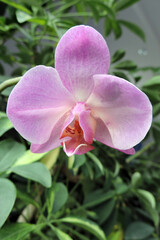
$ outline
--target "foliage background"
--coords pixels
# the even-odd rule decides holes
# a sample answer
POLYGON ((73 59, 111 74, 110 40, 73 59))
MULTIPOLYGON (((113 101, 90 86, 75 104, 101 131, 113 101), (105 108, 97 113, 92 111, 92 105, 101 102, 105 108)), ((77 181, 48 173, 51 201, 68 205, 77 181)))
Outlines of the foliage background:
MULTIPOLYGON (((95 148, 93 151, 81 156, 67 157, 60 148, 51 151, 43 154, 34 154, 29 151, 29 144, 15 130, 5 114, 7 99, 13 86, 17 79, 5 81, 13 77, 19 77, 27 70, 35 65, 42 64, 49 66, 54 66, 54 54, 55 48, 60 38, 67 29, 78 24, 86 24, 92 20, 95 28, 100 21, 104 21, 104 38, 113 33, 117 42, 122 35, 122 26, 127 28, 138 37, 145 41, 145 34, 141 28, 130 21, 120 20, 118 16, 119 12, 135 4, 139 0, 75 0, 71 1, 63 0, 58 1, 48 0, 19 0, 15 1, 7 0, 0 0, 0 84, 0 195, 0 239, 5 240, 48 240, 52 239, 57 240, 103 240, 107 239, 112 240, 155 240, 159 239, 160 187, 160 121, 158 116, 160 111, 160 83, 159 68, 146 67, 153 73, 153 77, 142 84, 142 89, 149 97, 153 105, 153 124, 145 140, 136 147, 137 152, 134 156, 129 156, 94 141, 95 148), (6 46, 7 41, 12 39, 17 48, 16 53, 6 46), (12 74, 8 76, 3 64, 9 64, 12 68, 12 74)), ((136 85, 141 82, 142 74, 146 69, 141 69, 131 60, 124 60, 125 50, 119 49, 113 54, 110 73, 124 78, 136 85)))

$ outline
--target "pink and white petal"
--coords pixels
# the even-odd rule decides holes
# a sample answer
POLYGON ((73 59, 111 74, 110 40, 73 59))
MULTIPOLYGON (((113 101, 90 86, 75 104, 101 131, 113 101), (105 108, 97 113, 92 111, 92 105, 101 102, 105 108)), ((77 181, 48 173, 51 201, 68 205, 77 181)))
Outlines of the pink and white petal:
POLYGON ((91 116, 90 111, 82 111, 79 116, 79 123, 83 131, 84 135, 84 137, 85 141, 89 143, 90 144, 92 144, 94 135, 95 133, 96 124, 96 120, 91 116))
POLYGON ((108 146, 113 147, 113 144, 110 133, 109 132, 107 127, 103 121, 99 118, 97 118, 96 121, 96 126, 94 138, 98 141, 108 146))
POLYGON ((96 122, 96 129, 94 138, 98 141, 108 146, 109 147, 113 148, 126 154, 131 155, 135 154, 135 152, 134 148, 129 149, 125 150, 121 150, 117 149, 113 146, 113 143, 109 132, 106 126, 102 120, 101 119, 97 119, 96 122))
POLYGON ((60 40, 57 46, 55 54, 55 67, 57 70, 65 87, 74 95, 77 101, 85 101, 88 97, 92 91, 94 87, 94 83, 92 77, 95 74, 107 74, 110 63, 110 55, 108 47, 104 39, 101 34, 97 32, 94 28, 87 26, 81 25, 79 26, 73 27, 66 32, 60 40))
MULTIPOLYGON (((31 144, 31 151, 34 153, 40 153, 47 152, 61 145, 62 140, 60 138, 61 132, 64 125, 64 122, 71 118, 70 116, 70 112, 67 112, 60 118, 54 126, 52 130, 52 132, 49 138, 45 143, 41 144, 31 144)), ((69 138, 65 138, 64 141, 71 139, 69 138)))
POLYGON ((7 114, 9 118, 18 132, 25 138, 33 143, 41 144, 47 141, 57 120, 62 117, 62 116, 67 110, 71 108, 73 101, 71 94, 68 91, 63 85, 56 70, 50 67, 38 66, 33 68, 26 72, 19 82, 15 87, 11 93, 8 100, 7 110, 7 114))
POLYGON ((13 112, 13 115, 11 111, 10 112, 9 117, 15 128, 22 136, 23 137, 29 141, 36 144, 41 144, 47 141, 49 138, 51 134, 53 128, 56 123, 64 114, 65 109, 61 107, 62 108, 50 109, 31 110, 21 111, 17 111, 15 117, 15 112, 13 112))
POLYGON ((68 141, 64 141, 63 144, 63 148, 64 152, 68 155, 66 156, 71 156, 75 154, 80 155, 85 153, 94 149, 94 147, 93 146, 88 144, 84 141, 84 143, 80 143, 77 147, 77 144, 75 140, 76 139, 72 139, 68 141))
POLYGON ((93 116, 101 118, 105 124, 110 134, 110 139, 113 145, 107 144, 117 149, 122 150, 127 150, 131 148, 140 142, 144 138, 148 131, 151 125, 152 119, 152 106, 148 98, 145 94, 132 84, 123 79, 114 76, 106 75, 94 75, 95 84, 95 88, 92 94, 88 100, 87 104, 92 110, 93 116))

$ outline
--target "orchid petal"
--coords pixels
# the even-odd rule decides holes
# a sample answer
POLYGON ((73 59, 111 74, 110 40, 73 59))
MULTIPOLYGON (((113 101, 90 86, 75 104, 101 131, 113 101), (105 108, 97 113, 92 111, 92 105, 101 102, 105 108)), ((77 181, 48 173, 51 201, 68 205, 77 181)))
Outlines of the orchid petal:
POLYGON ((152 119, 152 107, 150 102, 148 98, 145 94, 132 84, 123 79, 114 76, 106 75, 94 75, 95 84, 95 88, 92 94, 88 100, 87 104, 92 110, 93 116, 101 118, 105 124, 108 130, 108 135, 105 140, 107 145, 120 150, 127 150, 131 148, 140 142, 144 138, 148 131, 151 125, 152 119))
POLYGON ((89 143, 90 144, 92 144, 95 131, 96 125, 96 120, 90 115, 90 111, 82 111, 79 116, 79 123, 83 131, 84 135, 84 137, 85 141, 89 143))
POLYGON ((80 26, 73 27, 66 32, 60 40, 57 46, 55 54, 55 67, 57 70, 65 87, 74 95, 77 101, 85 101, 93 90, 94 84, 92 77, 95 74, 107 74, 110 63, 110 54, 106 43, 101 34, 91 27, 87 26, 80 25, 80 26))
POLYGON ((49 138, 53 128, 57 121, 63 116, 65 112, 71 108, 74 102, 71 95, 68 91, 63 85, 56 70, 50 67, 38 66, 33 68, 26 72, 19 82, 15 87, 11 93, 8 101, 7 112, 9 118, 13 124, 16 130, 26 139, 36 144, 41 144, 46 142, 49 138))
POLYGON ((76 139, 72 139, 68 141, 64 141, 63 144, 63 148, 64 152, 68 155, 66 156, 71 156, 75 154, 80 155, 85 153, 94 149, 95 148, 91 145, 86 143, 85 141, 81 143, 78 146, 77 143, 75 140, 76 139))
MULTIPOLYGON (((60 137, 62 129, 66 126, 73 120, 73 116, 70 112, 66 112, 57 122, 52 130, 52 132, 49 138, 45 143, 41 144, 31 144, 31 151, 34 153, 41 153, 49 151, 61 145, 62 139, 61 141, 60 137)), ((70 140, 70 138, 64 138, 63 140, 66 141, 66 140, 70 140)))
POLYGON ((98 141, 104 144, 117 150, 129 155, 133 155, 135 152, 134 148, 129 149, 125 150, 123 150, 117 149, 113 147, 113 143, 109 132, 106 126, 103 121, 99 118, 96 121, 96 129, 94 138, 98 141))

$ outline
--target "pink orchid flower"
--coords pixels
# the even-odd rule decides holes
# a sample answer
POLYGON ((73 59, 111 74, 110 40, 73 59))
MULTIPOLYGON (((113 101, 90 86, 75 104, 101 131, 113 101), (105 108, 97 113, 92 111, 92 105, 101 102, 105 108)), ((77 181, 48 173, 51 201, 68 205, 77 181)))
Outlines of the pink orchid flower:
POLYGON ((11 93, 8 101, 7 112, 9 118, 18 132, 26 139, 31 142, 31 152, 38 153, 46 152, 61 145, 68 156, 75 154, 83 154, 93 149, 92 143, 94 139, 106 145, 128 154, 134 154, 134 146, 140 142, 145 136, 151 126, 152 116, 152 106, 147 96, 135 86, 127 81, 121 78, 107 74, 110 63, 110 55, 108 47, 102 36, 92 27, 80 25, 72 28, 67 31, 60 40, 55 51, 55 68, 40 65, 33 68, 26 72, 11 93))

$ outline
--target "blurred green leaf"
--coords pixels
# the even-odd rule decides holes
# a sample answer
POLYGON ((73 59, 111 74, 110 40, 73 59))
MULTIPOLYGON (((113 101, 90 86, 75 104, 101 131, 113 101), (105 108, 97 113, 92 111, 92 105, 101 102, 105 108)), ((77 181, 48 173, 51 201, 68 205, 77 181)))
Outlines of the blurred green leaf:
POLYGON ((140 173, 139 172, 135 172, 132 176, 131 181, 132 186, 135 188, 138 186, 141 181, 142 177, 140 173))
POLYGON ((32 16, 22 11, 18 10, 16 12, 16 16, 17 20, 19 23, 23 23, 28 20, 32 18, 32 16))
POLYGON ((154 88, 153 90, 151 85, 150 87, 145 88, 145 87, 141 89, 146 93, 146 94, 149 98, 153 105, 159 103, 160 101, 160 92, 158 88, 159 87, 154 86, 154 88))
POLYGON ((112 23, 111 19, 107 16, 105 17, 104 26, 104 32, 105 36, 107 36, 111 33, 112 29, 112 23))
POLYGON ((13 126, 9 119, 8 119, 7 115, 1 112, 0 113, 0 137, 6 132, 12 128, 13 126))
POLYGON ((143 30, 137 25, 131 22, 123 20, 118 20, 119 24, 120 24, 124 26, 134 33, 144 41, 145 41, 145 35, 143 30))
POLYGON ((121 49, 120 49, 116 51, 112 57, 111 63, 113 64, 114 63, 120 60, 124 57, 126 53, 125 50, 121 49))
POLYGON ((85 204, 81 206, 84 207, 91 207, 95 206, 112 198, 115 196, 115 191, 111 190, 110 190, 109 191, 105 193, 105 192, 100 191, 96 191, 91 193, 86 196, 84 203, 85 204))
POLYGON ((112 199, 111 199, 108 201, 103 203, 98 206, 97 205, 94 211, 96 212, 98 219, 98 221, 100 225, 104 223, 108 218, 113 210, 115 206, 115 202, 116 203, 114 198, 112 199))
POLYGON ((115 5, 116 10, 119 11, 129 7, 130 6, 139 1, 140 0, 118 0, 115 5))
POLYGON ((21 144, 16 142, 16 141, 9 139, 7 139, 0 142, 0 172, 6 171, 6 170, 14 164, 18 157, 22 155, 25 151, 25 146, 21 144))
POLYGON ((158 116, 156 115, 160 114, 160 103, 156 103, 158 104, 154 104, 153 107, 153 117, 158 116))
POLYGON ((31 14, 31 11, 27 8, 22 5, 12 1, 13 0, 0 0, 2 2, 7 4, 8 5, 20 10, 29 14, 31 14))
POLYGON ((18 189, 17 190, 17 198, 21 200, 26 204, 31 204, 35 206, 36 208, 40 208, 39 207, 38 201, 37 203, 33 198, 34 197, 32 197, 28 194, 25 192, 18 189))
POLYGON ((132 222, 127 228, 125 234, 125 238, 123 239, 128 240, 139 240, 144 239, 148 237, 154 232, 154 228, 150 225, 143 222, 138 221, 136 222, 132 222))
POLYGON ((52 210, 54 214, 56 212, 63 207, 66 202, 68 198, 68 191, 66 187, 63 183, 56 183, 53 187, 54 199, 53 208, 52 210))
POLYGON ((27 150, 23 155, 18 158, 14 165, 14 167, 21 165, 26 165, 34 162, 39 160, 47 154, 45 153, 33 153, 29 150, 27 150))
POLYGON ((49 171, 45 166, 45 165, 39 162, 38 163, 34 163, 26 165, 22 165, 16 166, 10 169, 13 172, 25 178, 30 179, 34 181, 36 181, 42 184, 43 186, 48 188, 51 187, 51 176, 49 171))
POLYGON ((75 155, 75 159, 73 167, 75 169, 77 169, 81 166, 86 162, 86 158, 84 154, 82 155, 75 155))
MULTIPOLYGON (((10 213, 15 202, 16 196, 16 189, 13 183, 7 179, 0 178, 0 209, 1 207, 0 213, 1 211, 0 218, 0 228, 1 228, 10 213)), ((1 229, 0 232, 0 239, 4 239, 3 240, 5 239, 1 237, 1 229)))
POLYGON ((119 71, 115 71, 112 73, 116 76, 124 79, 130 81, 128 75, 127 75, 123 72, 119 71))
POLYGON ((60 219, 61 222, 70 223, 76 226, 80 227, 84 229, 92 234, 98 238, 96 239, 102 240, 106 240, 106 238, 104 232, 100 229, 98 225, 92 221, 89 221, 91 220, 75 217, 67 217, 60 219))
POLYGON ((112 28, 114 33, 115 39, 118 39, 122 34, 122 30, 120 25, 117 20, 113 18, 114 19, 111 19, 112 28))
POLYGON ((116 225, 118 213, 118 209, 116 208, 114 208, 108 219, 103 224, 103 228, 106 235, 107 237, 113 230, 115 225, 116 225))
POLYGON ((139 197, 143 202, 144 204, 144 201, 148 201, 146 202, 153 208, 157 207, 156 206, 156 202, 154 197, 153 194, 147 191, 142 189, 138 189, 137 192, 139 197))
POLYGON ((150 87, 152 87, 156 86, 154 87, 160 86, 160 76, 154 76, 154 77, 150 79, 143 84, 143 87, 148 87, 146 88, 150 87))
POLYGON ((28 234, 29 233, 35 230, 36 229, 36 225, 25 223, 16 223, 14 224, 7 225, 2 229, 0 231, 0 239, 7 240, 13 240, 11 239, 17 240, 21 240, 25 238, 28 234))
POLYGON ((60 240, 73 240, 70 236, 58 228, 57 228, 52 225, 52 227, 51 227, 58 238, 60 240))
POLYGON ((134 62, 129 60, 124 60, 126 61, 123 61, 114 66, 115 69, 130 70, 134 70, 138 67, 137 66, 134 62))
POLYGON ((97 166, 102 174, 104 174, 104 169, 102 164, 98 158, 93 154, 91 152, 87 152, 86 154, 97 166))

